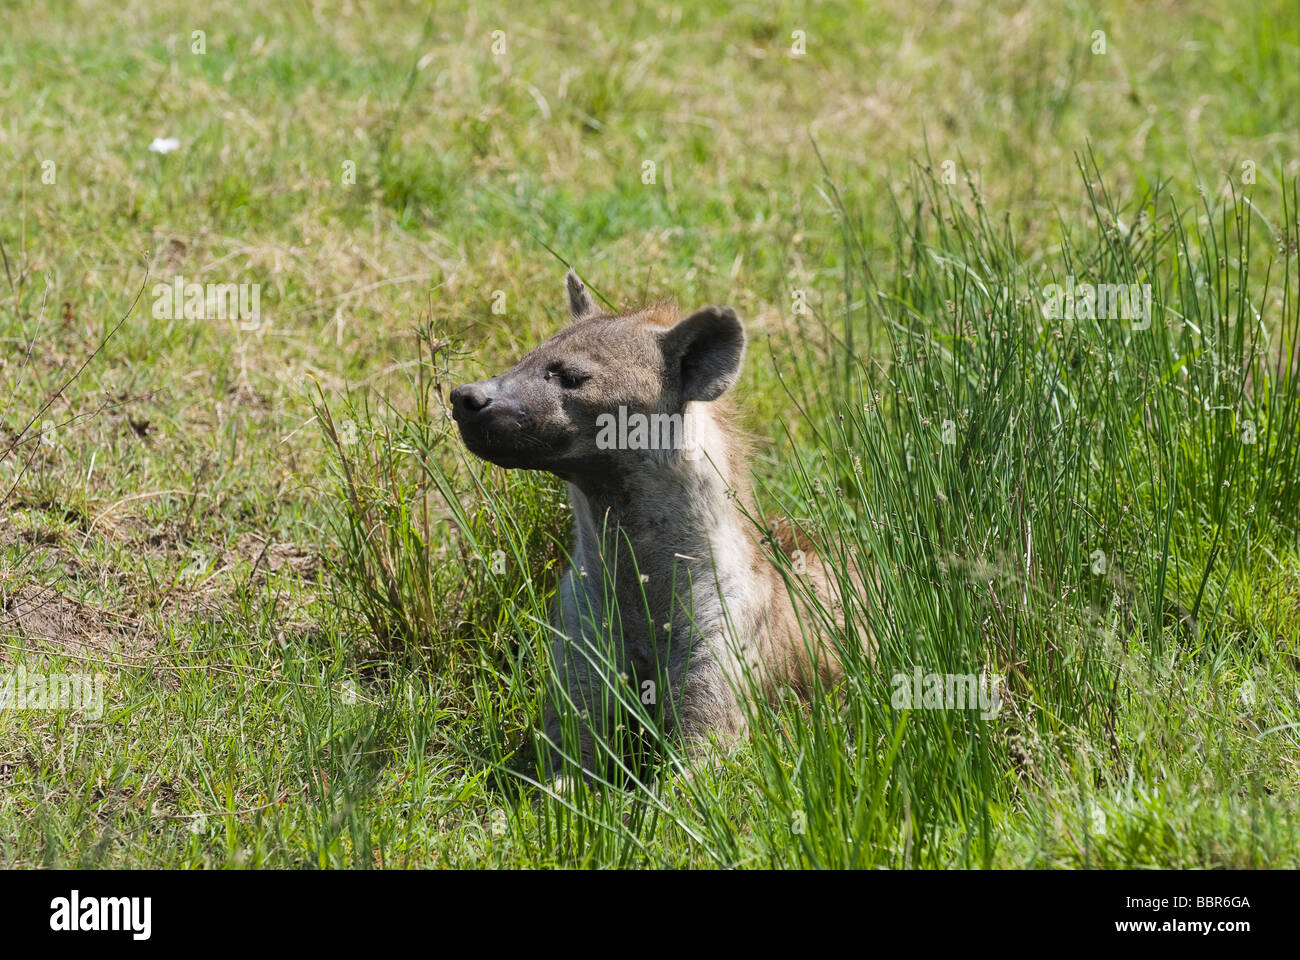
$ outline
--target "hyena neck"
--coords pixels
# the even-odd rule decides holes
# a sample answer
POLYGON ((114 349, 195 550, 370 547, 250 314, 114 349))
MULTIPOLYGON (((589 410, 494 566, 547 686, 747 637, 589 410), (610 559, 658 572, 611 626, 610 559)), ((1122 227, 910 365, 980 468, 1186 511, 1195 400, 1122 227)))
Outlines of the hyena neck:
POLYGON ((680 604, 688 587, 696 609, 721 595, 730 599, 761 559, 752 523, 746 515, 751 503, 743 446, 709 404, 691 404, 700 449, 698 457, 676 456, 648 462, 622 474, 582 478, 568 484, 576 536, 572 560, 594 588, 607 569, 620 603, 639 602, 642 589, 656 619, 667 615, 675 592, 680 604))

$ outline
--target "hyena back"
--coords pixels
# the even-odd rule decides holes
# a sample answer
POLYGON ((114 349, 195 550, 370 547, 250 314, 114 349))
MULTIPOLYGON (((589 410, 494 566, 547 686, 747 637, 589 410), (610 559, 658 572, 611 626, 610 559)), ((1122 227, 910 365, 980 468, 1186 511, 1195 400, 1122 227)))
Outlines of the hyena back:
MULTIPOLYGON (((570 567, 563 577, 554 618, 553 658, 559 694, 549 697, 545 723, 551 773, 556 771, 565 711, 580 710, 589 721, 579 727, 581 763, 590 772, 599 758, 595 738, 607 736, 610 675, 630 683, 630 695, 658 694, 664 734, 675 734, 690 751, 698 751, 715 738, 728 742, 744 734, 746 694, 755 684, 769 697, 784 684, 807 690, 815 676, 830 684, 841 674, 836 651, 805 636, 783 576, 763 552, 750 509, 746 446, 724 394, 739 378, 746 340, 742 325, 731 308, 706 307, 682 319, 673 305, 663 303, 630 313, 608 314, 599 310, 575 272, 566 277, 572 323, 501 375, 455 388, 450 399, 463 439, 473 453, 503 467, 550 471, 567 482, 575 535, 570 567), (685 424, 677 442, 665 444, 645 424, 685 424)), ((806 584, 827 610, 842 610, 833 579, 809 551, 805 554, 806 584)))

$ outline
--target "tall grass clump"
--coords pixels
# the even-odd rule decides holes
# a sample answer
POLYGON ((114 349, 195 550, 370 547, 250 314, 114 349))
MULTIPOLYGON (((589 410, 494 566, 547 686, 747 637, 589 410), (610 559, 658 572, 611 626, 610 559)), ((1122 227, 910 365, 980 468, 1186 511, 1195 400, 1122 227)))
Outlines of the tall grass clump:
POLYGON ((312 405, 329 455, 331 485, 323 492, 338 508, 329 514, 339 550, 331 559, 342 604, 367 627, 366 648, 373 654, 437 670, 452 670, 461 653, 477 660, 486 649, 505 650, 500 638, 505 606, 516 602, 543 604, 538 594, 554 561, 548 520, 560 505, 557 492, 527 474, 497 472, 467 460, 443 402, 452 347, 426 324, 414 331, 418 362, 403 369, 396 396, 358 387, 331 403, 319 388, 312 405))
MULTIPOLYGON (((1008 818, 1032 810, 1053 817, 1082 794, 1085 827, 1105 830, 1105 804, 1091 795, 1136 783, 1151 788, 1187 772, 1205 800, 1227 797, 1267 805, 1256 754, 1294 749, 1295 683, 1285 661, 1262 656, 1254 612, 1234 605, 1234 584, 1295 555, 1298 343, 1295 196, 1271 223, 1247 198, 1236 197, 1191 216, 1159 191, 1120 211, 1093 166, 1082 166, 1091 224, 1065 225, 1058 255, 1028 260, 975 195, 964 201, 920 171, 897 203, 892 263, 879 264, 842 200, 838 213, 850 265, 844 311, 808 324, 790 348, 772 354, 791 402, 815 441, 793 457, 793 480, 770 485, 777 508, 799 518, 838 571, 865 557, 878 577, 848 609, 845 695, 816 700, 807 711, 753 715, 760 790, 804 829, 776 863, 820 865, 992 864, 1008 818), (996 678, 1002 704, 996 711, 917 702, 912 677, 996 678), (1119 284, 1143 297, 1126 311, 1079 296, 1067 308, 1064 291, 1119 284), (1154 745, 1180 736, 1198 744, 1198 763, 1178 772, 1154 745), (1256 723, 1268 713, 1260 750, 1214 735, 1219 724, 1256 723), (1279 694, 1263 701, 1240 693, 1243 679, 1262 668, 1279 694), (874 662, 852 654, 870 633, 879 644, 874 662), (885 346, 875 354, 850 348, 873 340, 885 346), (1272 253, 1271 263, 1250 263, 1260 246, 1272 253)), ((824 630, 835 632, 833 611, 817 611, 824 630)))

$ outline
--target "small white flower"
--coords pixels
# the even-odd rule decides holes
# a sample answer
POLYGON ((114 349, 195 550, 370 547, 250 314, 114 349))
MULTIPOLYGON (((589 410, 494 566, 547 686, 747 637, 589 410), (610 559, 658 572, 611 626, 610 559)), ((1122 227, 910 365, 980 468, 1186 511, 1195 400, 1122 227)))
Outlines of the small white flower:
POLYGON ((155 138, 148 147, 149 151, 162 154, 168 154, 180 148, 180 141, 175 138, 169 137, 167 138, 155 138))

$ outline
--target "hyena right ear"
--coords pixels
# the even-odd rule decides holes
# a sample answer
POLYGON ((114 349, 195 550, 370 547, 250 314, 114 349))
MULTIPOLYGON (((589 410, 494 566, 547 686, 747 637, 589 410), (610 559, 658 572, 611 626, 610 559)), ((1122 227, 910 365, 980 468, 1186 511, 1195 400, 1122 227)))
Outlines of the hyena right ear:
POLYGON ((715 400, 736 383, 740 374, 746 339, 743 327, 734 310, 728 307, 709 306, 697 311, 661 333, 661 342, 668 368, 677 372, 677 388, 682 402, 715 400))
POLYGON ((589 292, 574 270, 570 269, 566 275, 566 282, 571 316, 574 322, 598 315, 600 312, 589 292))

